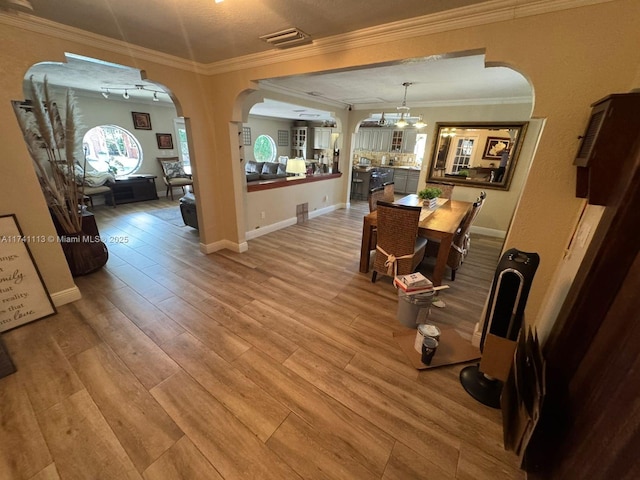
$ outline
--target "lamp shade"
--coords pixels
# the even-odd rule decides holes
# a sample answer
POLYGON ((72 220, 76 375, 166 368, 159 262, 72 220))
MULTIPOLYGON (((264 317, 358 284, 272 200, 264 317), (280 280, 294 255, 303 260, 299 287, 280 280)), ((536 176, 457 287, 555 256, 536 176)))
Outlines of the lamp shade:
POLYGON ((298 175, 299 174, 306 174, 306 164, 304 159, 300 158, 290 158, 287 162, 286 169, 286 173, 294 174, 298 175))

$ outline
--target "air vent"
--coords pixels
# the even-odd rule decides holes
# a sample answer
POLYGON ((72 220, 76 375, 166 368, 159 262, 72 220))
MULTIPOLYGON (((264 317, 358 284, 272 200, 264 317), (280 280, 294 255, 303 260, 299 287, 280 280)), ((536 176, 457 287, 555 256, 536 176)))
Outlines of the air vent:
POLYGON ((288 48, 312 42, 310 36, 295 28, 291 28, 289 29, 274 33, 261 36, 260 39, 277 48, 288 48))

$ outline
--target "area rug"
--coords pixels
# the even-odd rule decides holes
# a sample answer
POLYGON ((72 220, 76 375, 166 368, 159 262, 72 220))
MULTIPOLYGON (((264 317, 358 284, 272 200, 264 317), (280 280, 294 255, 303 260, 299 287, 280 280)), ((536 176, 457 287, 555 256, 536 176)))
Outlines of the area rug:
POLYGON ((173 225, 181 227, 185 226, 180 210, 178 206, 174 207, 169 207, 161 209, 152 210, 145 212, 156 217, 173 225))
POLYGON ((430 365, 423 364, 421 360, 421 355, 414 347, 417 331, 414 329, 403 329, 402 331, 394 332, 394 338, 413 366, 420 370, 434 368, 441 366, 467 362, 479 359, 481 356, 479 349, 471 345, 470 341, 462 337, 453 327, 444 325, 436 324, 441 332, 439 344, 430 365))

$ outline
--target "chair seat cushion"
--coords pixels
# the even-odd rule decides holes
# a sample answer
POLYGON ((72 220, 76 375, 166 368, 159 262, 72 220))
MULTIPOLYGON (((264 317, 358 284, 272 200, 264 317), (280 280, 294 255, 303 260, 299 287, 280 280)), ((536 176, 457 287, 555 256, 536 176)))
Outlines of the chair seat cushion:
POLYGON ((111 191, 111 188, 107 186, 90 187, 86 186, 83 188, 81 188, 81 192, 85 195, 92 195, 104 193, 111 191))
POLYGON ((171 178, 170 177, 169 182, 171 186, 182 186, 191 185, 193 182, 191 178, 171 178))

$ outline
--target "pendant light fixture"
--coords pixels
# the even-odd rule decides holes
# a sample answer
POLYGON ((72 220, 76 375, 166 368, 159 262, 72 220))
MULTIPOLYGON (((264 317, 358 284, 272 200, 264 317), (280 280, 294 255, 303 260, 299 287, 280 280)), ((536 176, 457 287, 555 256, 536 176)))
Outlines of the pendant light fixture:
POLYGON ((409 115, 410 108, 406 106, 406 101, 407 91, 408 87, 413 84, 409 82, 405 82, 401 85, 403 85, 405 89, 404 94, 403 100, 401 106, 397 107, 397 109, 401 114, 400 119, 396 123, 396 127, 402 128, 406 127, 409 123, 405 118, 405 114, 409 115))
POLYGON ((420 114, 418 120, 414 125, 417 129, 420 129, 426 127, 427 125, 423 120, 423 116, 424 115, 420 114))

